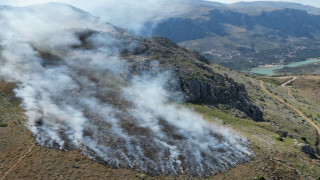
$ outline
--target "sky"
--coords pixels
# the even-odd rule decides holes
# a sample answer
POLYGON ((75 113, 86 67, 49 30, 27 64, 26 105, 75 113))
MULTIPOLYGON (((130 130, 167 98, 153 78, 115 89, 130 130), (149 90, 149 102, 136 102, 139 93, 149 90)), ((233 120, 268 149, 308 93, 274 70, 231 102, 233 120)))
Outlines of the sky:
MULTIPOLYGON (((309 5, 313 6, 318 7, 320 8, 320 0, 274 0, 276 1, 293 2, 302 4, 309 5)), ((239 2, 239 0, 208 0, 209 1, 217 2, 226 3, 230 3, 239 2)), ((241 1, 245 1, 249 2, 256 1, 274 1, 272 0, 240 0, 241 1)))
MULTIPOLYGON (((18 4, 26 5, 34 3, 41 3, 51 1, 68 2, 72 2, 72 0, 31 0, 27 1, 23 0, 13 0, 15 1, 9 0, 0 0, 0 4, 7 4, 11 5, 18 4)), ((307 5, 311 5, 320 8, 320 0, 273 0, 275 1, 279 1, 292 2, 299 3, 307 5)), ((210 1, 226 3, 232 3, 242 1, 271 1, 269 0, 207 0, 210 1)), ((149 0, 151 1, 153 0, 149 0)))

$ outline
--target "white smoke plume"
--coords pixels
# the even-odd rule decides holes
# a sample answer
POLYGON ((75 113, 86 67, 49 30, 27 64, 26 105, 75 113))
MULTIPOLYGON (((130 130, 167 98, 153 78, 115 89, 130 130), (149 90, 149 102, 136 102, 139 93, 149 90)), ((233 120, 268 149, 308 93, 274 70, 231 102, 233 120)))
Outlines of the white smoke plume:
POLYGON ((34 135, 39 145, 63 149, 80 149, 84 154, 112 167, 134 169, 155 175, 162 174, 186 174, 204 176, 211 175, 225 170, 239 163, 248 161, 252 155, 249 149, 247 140, 238 136, 224 128, 207 123, 202 117, 171 100, 177 98, 176 93, 167 89, 168 82, 173 80, 170 71, 160 72, 155 61, 151 70, 140 75, 132 75, 127 69, 131 64, 119 56, 121 41, 117 38, 119 33, 114 27, 83 11, 67 5, 54 3, 41 5, 31 6, 21 8, 5 7, 0 7, 0 75, 4 80, 16 82, 18 86, 14 93, 23 101, 22 106, 28 118, 27 125, 34 135), (88 38, 89 44, 84 45, 78 34, 91 32, 100 32, 91 34, 88 38))
MULTIPOLYGON (((149 22, 153 22, 155 23, 173 15, 180 14, 186 10, 189 6, 188 0, 141 0, 137 1, 119 0, 91 0, 90 2, 86 0, 55 0, 55 2, 59 2, 69 4, 84 10, 99 18, 104 21, 108 22, 118 27, 126 29, 136 33, 140 33, 142 31, 148 32, 148 30, 144 29, 144 23, 149 22)), ((53 0, 27 0, 29 1, 21 0, 0 0, 3 5, 23 6, 43 3, 50 2, 53 0)))

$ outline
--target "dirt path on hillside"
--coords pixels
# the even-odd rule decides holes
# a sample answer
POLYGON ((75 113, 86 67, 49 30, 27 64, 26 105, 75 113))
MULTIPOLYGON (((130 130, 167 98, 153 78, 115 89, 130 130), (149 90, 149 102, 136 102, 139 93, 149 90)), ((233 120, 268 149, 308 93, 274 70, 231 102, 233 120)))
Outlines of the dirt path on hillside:
POLYGON ((24 155, 20 157, 18 161, 12 166, 11 167, 4 175, 1 179, 2 180, 4 180, 7 175, 22 161, 32 150, 35 145, 32 145, 29 149, 24 155))
MULTIPOLYGON (((260 80, 260 85, 262 90, 279 101, 289 107, 295 111, 311 125, 317 130, 318 134, 320 134, 320 128, 310 119, 304 115, 304 113, 297 108, 289 104, 282 99, 265 88, 263 81, 260 80)), ((320 144, 319 147, 320 149, 320 144)))
POLYGON ((292 79, 286 82, 281 85, 283 87, 292 82, 296 80, 298 77, 294 76, 292 79))
POLYGON ((293 101, 297 102, 297 101, 293 95, 291 91, 291 88, 290 87, 286 87, 288 91, 288 94, 292 97, 293 101))
POLYGON ((297 102, 291 91, 290 87, 287 86, 288 84, 294 81, 299 77, 295 76, 293 77, 292 78, 292 79, 282 84, 281 87, 286 87, 289 95, 293 98, 293 101, 297 102))

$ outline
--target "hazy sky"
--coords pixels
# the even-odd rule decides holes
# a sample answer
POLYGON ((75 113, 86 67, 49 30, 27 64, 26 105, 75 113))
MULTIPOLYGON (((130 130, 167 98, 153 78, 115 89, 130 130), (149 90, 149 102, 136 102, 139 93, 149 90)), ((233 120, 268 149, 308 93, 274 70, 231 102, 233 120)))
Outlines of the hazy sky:
MULTIPOLYGON (((320 8, 320 0, 207 0, 210 1, 226 3, 232 3, 242 1, 279 1, 294 2, 309 5, 315 6, 320 8)), ((27 1, 23 0, 13 0, 15 1, 9 0, 0 0, 0 4, 4 4, 15 5, 19 4, 20 5, 27 5, 35 3, 41 3, 51 1, 65 2, 69 3, 73 1, 74 0, 31 0, 27 1)), ((151 0, 150 0, 151 2, 153 1, 151 0)))
MULTIPOLYGON (((319 7, 320 9, 320 0, 275 0, 275 1, 279 1, 292 2, 299 3, 307 5, 311 5, 317 7, 319 7)), ((242 1, 249 1, 247 2, 254 1, 272 1, 274 0, 207 0, 210 1, 218 2, 227 3, 232 3, 242 1)))

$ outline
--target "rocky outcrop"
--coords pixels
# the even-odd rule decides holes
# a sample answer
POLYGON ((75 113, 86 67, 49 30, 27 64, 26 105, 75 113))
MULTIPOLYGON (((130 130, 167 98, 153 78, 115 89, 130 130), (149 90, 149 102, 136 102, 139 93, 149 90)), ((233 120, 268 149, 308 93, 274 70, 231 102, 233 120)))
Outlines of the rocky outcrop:
MULTIPOLYGON (((171 90, 183 92, 186 101, 192 103, 203 104, 211 106, 215 106, 222 104, 229 108, 234 108, 243 112, 249 117, 258 122, 264 121, 262 111, 255 105, 253 103, 248 96, 245 86, 236 82, 226 74, 222 75, 214 72, 212 64, 208 59, 196 52, 188 50, 179 46, 175 43, 168 39, 159 37, 144 38, 142 37, 119 33, 117 38, 119 43, 115 45, 117 48, 122 50, 121 56, 129 62, 129 68, 128 79, 134 74, 144 73, 152 69, 154 72, 154 63, 157 62, 157 71, 163 71, 170 70, 176 81, 174 81, 168 86, 171 90)), ((91 31, 81 35, 80 38, 83 44, 88 45, 86 38, 95 33, 91 31)), ((90 47, 90 45, 85 47, 90 47)))
POLYGON ((251 118, 256 121, 263 121, 263 114, 258 107, 250 103, 244 84, 238 84, 232 79, 227 76, 223 76, 219 74, 212 73, 212 76, 203 76, 200 74, 190 74, 180 76, 181 90, 185 92, 187 101, 194 103, 211 105, 224 104, 230 107, 238 109, 242 111, 251 118))
POLYGON ((310 156, 310 157, 315 158, 319 158, 319 156, 318 156, 316 151, 310 144, 306 143, 301 143, 297 145, 300 149, 301 148, 302 151, 310 156))
MULTIPOLYGON (((125 51, 124 57, 129 57, 130 55, 143 56, 143 61, 139 60, 133 61, 131 59, 132 64, 131 68, 134 73, 146 71, 152 67, 151 63, 156 60, 159 64, 160 69, 170 69, 178 81, 178 85, 177 88, 184 93, 187 102, 212 106, 223 104, 230 108, 235 108, 245 113, 249 117, 256 121, 260 122, 263 121, 263 113, 258 107, 254 105, 248 96, 245 86, 236 82, 225 74, 223 75, 214 72, 210 61, 196 52, 187 50, 178 46, 171 41, 165 38, 152 38, 146 39, 142 38, 140 39, 136 38, 131 42, 135 42, 136 47, 131 54, 125 51)), ((176 85, 172 85, 171 88, 176 85)))

